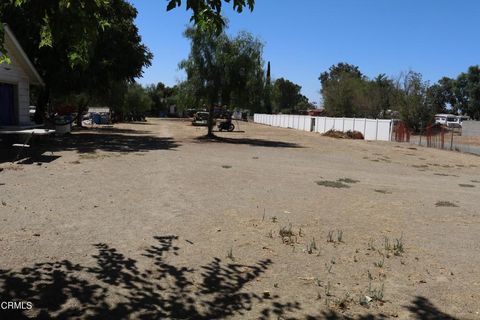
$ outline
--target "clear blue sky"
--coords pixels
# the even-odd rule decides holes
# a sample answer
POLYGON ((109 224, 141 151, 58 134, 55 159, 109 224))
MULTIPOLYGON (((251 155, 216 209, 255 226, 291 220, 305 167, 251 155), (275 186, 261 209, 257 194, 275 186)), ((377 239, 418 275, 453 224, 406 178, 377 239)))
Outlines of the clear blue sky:
MULTIPOLYGON (((320 101, 319 74, 338 62, 346 62, 358 65, 363 73, 370 77, 383 73, 396 77, 403 71, 414 70, 423 74, 425 79, 434 82, 444 76, 454 77, 472 65, 480 64, 480 0, 256 0, 255 10, 251 13, 247 11, 239 15, 232 12, 229 5, 225 13, 230 21, 228 34, 234 34, 241 30, 250 31, 264 42, 264 59, 272 63, 272 77, 277 78, 284 77, 302 86, 302 92, 312 101, 320 101)), ((166 0, 131 0, 139 12, 137 23, 144 42, 155 55, 152 66, 145 71, 144 76, 139 82, 145 84, 160 82, 171 85, 184 78, 184 73, 178 69, 178 62, 187 57, 189 52, 189 42, 181 36, 189 21, 190 14, 182 8, 166 13, 166 0)))

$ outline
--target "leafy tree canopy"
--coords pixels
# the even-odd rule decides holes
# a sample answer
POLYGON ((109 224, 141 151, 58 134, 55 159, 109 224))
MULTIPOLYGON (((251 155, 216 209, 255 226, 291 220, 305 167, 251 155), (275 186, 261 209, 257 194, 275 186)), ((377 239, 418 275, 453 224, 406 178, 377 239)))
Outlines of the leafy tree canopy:
MULTIPOLYGON (((13 6, 21 8, 26 6, 32 8, 31 13, 35 13, 35 17, 40 17, 41 22, 34 24, 40 40, 38 44, 40 48, 47 46, 51 47, 65 41, 64 37, 67 31, 70 38, 68 43, 70 50, 68 56, 71 66, 87 64, 90 54, 90 44, 98 35, 99 30, 103 30, 111 25, 111 21, 101 14, 102 9, 109 8, 111 0, 45 0, 41 1, 31 0, 4 0, 0 5, 0 13, 13 6), (59 17, 71 23, 67 28, 59 28, 58 25, 64 25, 63 21, 58 21, 59 17)), ((202 28, 210 29, 217 33, 222 31, 226 23, 221 13, 224 3, 232 3, 233 9, 240 13, 247 7, 252 12, 256 0, 184 0, 186 10, 192 10, 191 21, 202 28)), ((182 0, 167 0, 167 11, 177 8, 182 6, 182 0)), ((0 62, 9 61, 2 43, 0 43, 0 62)), ((0 23, 0 38, 3 38, 3 25, 0 23)))
POLYGON ((227 105, 231 107, 247 108, 255 110, 261 107, 263 98, 264 76, 262 55, 263 49, 263 44, 249 33, 245 32, 240 33, 235 37, 229 37, 223 32, 217 33, 210 29, 204 29, 196 27, 186 29, 185 35, 191 42, 191 50, 188 58, 179 64, 180 68, 186 70, 188 85, 182 85, 182 94, 191 94, 190 99, 181 99, 185 101, 195 102, 194 106, 205 105, 209 107, 216 105, 227 105))
MULTIPOLYGON (((192 11, 191 21, 196 25, 203 29, 208 29, 218 34, 224 29, 226 22, 221 13, 222 9, 224 3, 232 3, 233 9, 240 13, 247 7, 252 12, 255 4, 255 0, 183 0, 186 4, 186 9, 192 11)), ((168 0, 167 11, 183 6, 182 5, 182 0, 168 0)))
POLYGON ((274 109, 278 112, 290 113, 294 113, 298 109, 297 107, 300 102, 306 98, 301 95, 301 86, 294 83, 287 79, 279 78, 274 82, 273 87, 273 97, 274 109))
MULTIPOLYGON (((0 5, 0 13, 2 16, 7 12, 17 9, 24 20, 31 18, 31 22, 25 25, 30 29, 34 29, 36 34, 34 39, 32 39, 39 49, 46 47, 59 47, 67 45, 69 50, 67 55, 68 61, 71 66, 87 64, 91 55, 92 48, 91 44, 98 36, 100 31, 108 27, 111 23, 106 16, 103 15, 104 10, 109 8, 110 0, 45 0, 41 1, 27 0, 4 0, 0 5)), ((2 22, 12 23, 12 21, 2 20, 2 22)), ((1 31, 3 37, 3 25, 1 31)), ((17 27, 15 31, 17 35, 18 29, 17 27)), ((5 53, 3 46, 2 53, 5 53)))
POLYGON ((142 74, 143 67, 150 64, 152 55, 142 43, 134 22, 137 12, 131 4, 124 0, 95 1, 83 0, 68 5, 68 1, 31 1, 23 0, 18 3, 10 1, 3 3, 0 19, 10 25, 28 55, 45 81, 46 86, 39 96, 37 108, 41 114, 47 102, 53 99, 57 101, 74 101, 78 106, 96 103, 106 103, 121 86, 116 83, 131 82, 142 74), (73 96, 81 97, 75 100, 73 96), (47 22, 48 28, 44 27, 47 22))

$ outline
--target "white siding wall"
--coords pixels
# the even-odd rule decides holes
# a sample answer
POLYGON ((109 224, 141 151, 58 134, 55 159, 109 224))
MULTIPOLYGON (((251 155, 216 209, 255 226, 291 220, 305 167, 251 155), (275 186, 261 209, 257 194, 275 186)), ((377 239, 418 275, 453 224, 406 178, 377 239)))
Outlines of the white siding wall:
POLYGON ((29 87, 29 80, 27 75, 24 70, 25 70, 25 66, 23 66, 18 62, 21 60, 12 53, 13 50, 8 49, 13 47, 12 43, 7 39, 5 45, 9 54, 11 60, 11 64, 0 64, 0 82, 12 84, 16 86, 18 96, 16 97, 17 107, 16 112, 18 116, 19 124, 26 124, 30 123, 29 114, 30 96, 29 87))

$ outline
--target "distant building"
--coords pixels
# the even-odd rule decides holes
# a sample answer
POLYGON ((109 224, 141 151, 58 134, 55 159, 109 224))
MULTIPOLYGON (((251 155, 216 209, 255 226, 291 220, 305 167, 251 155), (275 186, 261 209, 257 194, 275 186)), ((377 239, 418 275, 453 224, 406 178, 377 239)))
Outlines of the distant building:
POLYGON ((309 109, 311 110, 307 110, 307 115, 312 116, 317 116, 315 117, 322 116, 326 116, 326 112, 325 109, 309 109))
POLYGON ((0 64, 0 126, 26 125, 30 124, 30 118, 29 114, 30 106, 30 85, 44 85, 43 81, 17 40, 12 31, 7 25, 4 25, 4 36, 3 43, 11 63, 6 63, 0 64))

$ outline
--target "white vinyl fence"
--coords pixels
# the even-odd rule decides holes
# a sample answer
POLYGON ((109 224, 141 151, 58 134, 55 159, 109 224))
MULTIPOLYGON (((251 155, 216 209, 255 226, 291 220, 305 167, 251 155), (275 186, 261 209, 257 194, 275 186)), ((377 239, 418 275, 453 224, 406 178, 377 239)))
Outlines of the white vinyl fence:
POLYGON ((305 131, 324 133, 332 129, 344 132, 351 131, 357 131, 362 133, 366 140, 371 140, 390 141, 392 130, 392 121, 389 120, 358 118, 341 118, 319 117, 296 115, 282 115, 254 114, 254 123, 264 124, 277 127, 288 128, 305 131))

